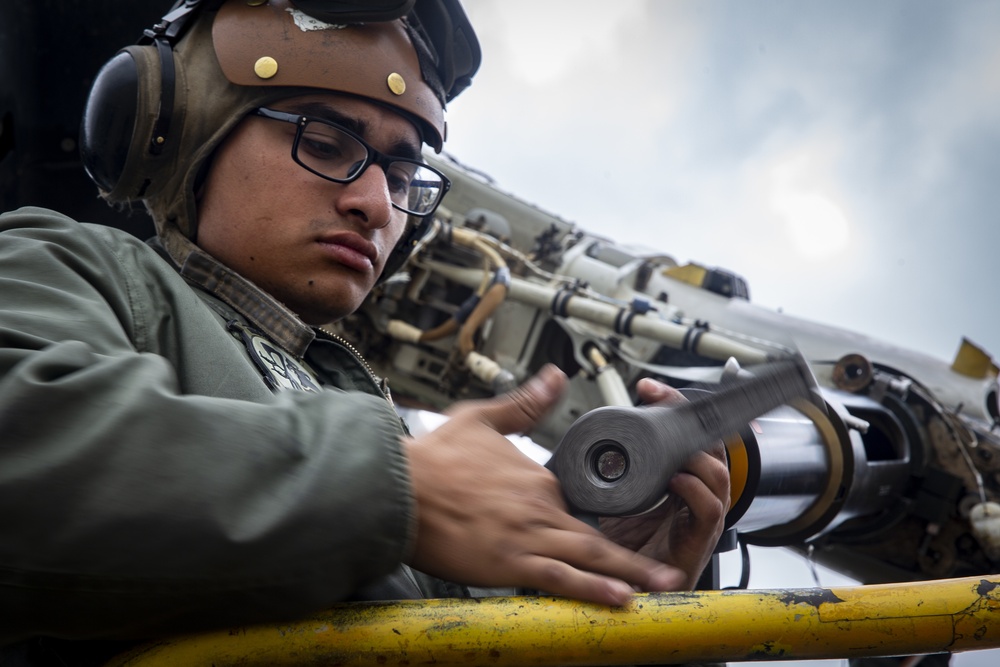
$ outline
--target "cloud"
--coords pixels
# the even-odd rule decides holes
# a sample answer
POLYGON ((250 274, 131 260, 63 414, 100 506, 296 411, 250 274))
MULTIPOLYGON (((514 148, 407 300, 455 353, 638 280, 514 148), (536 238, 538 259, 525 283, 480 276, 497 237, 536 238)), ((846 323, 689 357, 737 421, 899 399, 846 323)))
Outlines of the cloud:
POLYGON ((617 52, 619 33, 628 25, 641 20, 643 5, 639 3, 616 3, 576 2, 572 8, 560 3, 539 3, 532 0, 510 0, 504 4, 501 12, 491 12, 497 24, 504 62, 516 79, 529 86, 538 87, 553 85, 573 78, 573 71, 582 62, 607 59, 617 52))

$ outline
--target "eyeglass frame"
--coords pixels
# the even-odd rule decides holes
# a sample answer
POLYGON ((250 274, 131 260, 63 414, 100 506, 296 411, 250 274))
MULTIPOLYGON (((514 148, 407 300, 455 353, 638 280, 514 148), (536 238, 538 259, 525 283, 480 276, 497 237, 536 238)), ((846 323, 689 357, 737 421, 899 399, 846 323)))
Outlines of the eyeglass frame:
POLYGON ((392 207, 407 214, 420 218, 425 218, 434 214, 444 197, 451 188, 452 182, 444 173, 420 160, 406 157, 388 155, 373 147, 358 134, 335 122, 325 119, 289 112, 285 112, 259 106, 251 114, 272 120, 290 123, 296 125, 296 131, 291 150, 291 156, 297 164, 311 173, 331 182, 342 184, 349 184, 360 178, 372 164, 376 164, 386 173, 390 163, 401 162, 413 164, 432 172, 441 178, 441 187, 437 198, 430 210, 424 213, 415 212, 402 207, 390 199, 392 207), (318 171, 306 164, 298 157, 298 149, 304 129, 310 123, 320 123, 342 132, 359 143, 366 151, 366 157, 361 166, 353 176, 345 179, 338 179, 318 171))

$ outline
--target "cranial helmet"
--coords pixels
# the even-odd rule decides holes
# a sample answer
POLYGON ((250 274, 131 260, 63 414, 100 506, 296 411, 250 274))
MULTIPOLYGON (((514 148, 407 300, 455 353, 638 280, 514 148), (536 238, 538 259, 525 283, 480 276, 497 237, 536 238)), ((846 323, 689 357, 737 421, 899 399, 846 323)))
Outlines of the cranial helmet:
POLYGON ((126 47, 105 64, 95 80, 85 109, 80 142, 84 167, 110 203, 144 202, 169 252, 178 234, 189 240, 196 236, 196 189, 213 152, 234 127, 254 108, 285 98, 324 90, 357 96, 388 107, 413 120, 426 143, 440 152, 445 136, 444 105, 468 86, 481 61, 478 40, 457 0, 180 0, 137 45, 126 47))

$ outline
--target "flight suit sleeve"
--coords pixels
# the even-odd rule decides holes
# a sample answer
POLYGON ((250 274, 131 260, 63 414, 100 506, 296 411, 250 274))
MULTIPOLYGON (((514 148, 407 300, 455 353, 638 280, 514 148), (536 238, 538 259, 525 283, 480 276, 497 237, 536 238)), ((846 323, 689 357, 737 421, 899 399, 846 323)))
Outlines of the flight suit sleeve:
POLYGON ((412 541, 414 509, 397 415, 384 399, 363 393, 340 391, 267 393, 260 402, 182 393, 175 369, 163 356, 139 350, 134 341, 150 333, 151 279, 124 265, 121 256, 68 219, 38 209, 0 216, 0 645, 38 634, 70 638, 139 638, 297 617, 328 605, 398 567, 412 541))

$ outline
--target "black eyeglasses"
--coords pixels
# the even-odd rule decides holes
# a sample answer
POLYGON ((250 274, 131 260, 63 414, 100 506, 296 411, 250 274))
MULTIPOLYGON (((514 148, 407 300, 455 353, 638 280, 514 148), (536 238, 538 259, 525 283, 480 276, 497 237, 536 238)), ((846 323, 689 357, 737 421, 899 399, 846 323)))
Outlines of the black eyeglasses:
POLYGON ((432 214, 452 184, 443 173, 415 159, 385 155, 370 145, 355 133, 334 123, 297 114, 272 110, 262 107, 255 110, 255 114, 266 118, 295 124, 297 128, 291 152, 294 161, 316 175, 333 182, 345 184, 358 179, 370 165, 377 164, 385 173, 392 206, 409 214, 422 217, 432 214))

